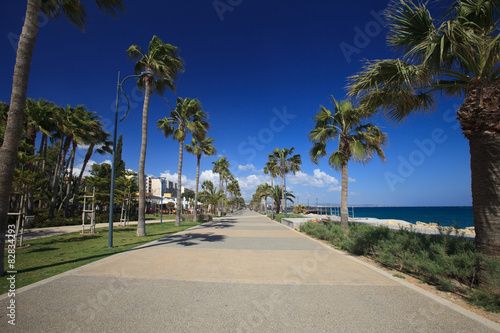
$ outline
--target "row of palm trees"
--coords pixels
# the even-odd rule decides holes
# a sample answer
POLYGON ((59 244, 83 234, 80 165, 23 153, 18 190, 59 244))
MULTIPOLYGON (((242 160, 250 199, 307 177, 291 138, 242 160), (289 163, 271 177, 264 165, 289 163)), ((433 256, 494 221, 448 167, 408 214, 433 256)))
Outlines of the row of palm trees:
MULTIPOLYGON (((12 211, 23 210, 32 215, 36 203, 39 208, 49 208, 47 219, 54 219, 56 209, 64 209, 64 217, 73 217, 78 203, 78 196, 84 172, 92 155, 96 152, 102 154, 111 152, 111 143, 108 139, 110 134, 104 131, 104 126, 95 112, 89 111, 83 105, 62 107, 43 99, 36 100, 27 99, 24 116, 22 141, 16 176, 16 186, 15 191, 20 195, 12 197, 9 206, 12 211), (74 175, 75 162, 77 157, 77 148, 87 145, 87 149, 79 175, 74 175), (40 134, 39 149, 35 149, 35 144, 40 134)), ((0 128, 5 129, 6 112, 9 108, 7 103, 2 103, 0 121, 0 128)))
POLYGON ((271 183, 270 185, 266 183, 258 186, 256 191, 252 197, 251 206, 259 206, 262 200, 265 200, 264 210, 267 214, 267 198, 270 197, 272 199, 273 209, 277 213, 285 211, 285 200, 290 200, 295 197, 285 189, 286 185, 286 175, 289 173, 295 173, 301 170, 301 166, 302 162, 300 154, 294 154, 295 147, 281 149, 277 147, 268 156, 268 160, 264 168, 264 173, 271 175, 271 183), (281 182, 280 186, 274 186, 274 178, 280 177, 281 182))
MULTIPOLYGON (((6 119, 2 145, 0 149, 0 249, 5 247, 5 236, 8 226, 8 220, 9 202, 13 187, 13 181, 17 163, 17 157, 23 132, 23 122, 32 56, 37 38, 41 12, 50 19, 56 19, 63 16, 79 29, 84 30, 86 25, 87 11, 81 1, 76 0, 70 5, 64 0, 45 1, 39 0, 28 0, 24 23, 18 44, 14 69, 9 115, 6 119)), ((123 0, 101 0, 97 2, 97 7, 103 12, 109 15, 114 16, 126 9, 123 0)), ((4 265, 3 256, 0 258, 0 276, 4 274, 4 265)))

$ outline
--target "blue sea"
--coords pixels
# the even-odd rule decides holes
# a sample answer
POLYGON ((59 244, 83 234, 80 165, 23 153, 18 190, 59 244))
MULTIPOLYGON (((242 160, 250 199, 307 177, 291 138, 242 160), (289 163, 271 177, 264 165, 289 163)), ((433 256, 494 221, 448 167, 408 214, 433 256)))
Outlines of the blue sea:
POLYGON ((355 207, 353 208, 349 207, 350 216, 352 216, 351 208, 353 211, 355 217, 369 217, 381 219, 396 219, 414 223, 418 221, 427 223, 431 222, 438 223, 443 226, 451 226, 458 223, 459 228, 471 227, 474 226, 473 219, 473 212, 471 206, 448 207, 438 207, 433 206, 429 207, 355 207))

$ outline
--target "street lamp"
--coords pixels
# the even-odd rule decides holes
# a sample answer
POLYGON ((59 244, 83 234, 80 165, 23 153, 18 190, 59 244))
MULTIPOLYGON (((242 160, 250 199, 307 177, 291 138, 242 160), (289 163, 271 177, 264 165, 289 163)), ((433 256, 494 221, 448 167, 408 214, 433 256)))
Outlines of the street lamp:
POLYGON ((285 214, 285 218, 288 218, 287 213, 286 200, 287 200, 286 183, 286 175, 287 174, 283 173, 284 177, 283 175, 284 181, 284 206, 285 214))
POLYGON ((163 180, 166 178, 160 177, 161 197, 161 202, 160 207, 161 205, 160 211, 161 209, 161 218, 160 223, 162 223, 163 209, 163 195, 164 197, 163 188, 163 180))
POLYGON ((140 78, 148 76, 153 76, 153 73, 149 71, 145 71, 138 75, 132 75, 125 77, 120 83, 120 71, 118 74, 116 100, 115 120, 114 125, 113 144, 112 167, 111 183, 110 202, 109 226, 108 249, 113 248, 113 224, 114 202, 114 194, 115 172, 115 160, 116 156, 117 134, 118 113, 119 101, 119 96, 120 90, 126 98, 128 105, 127 112, 120 122, 124 120, 127 116, 129 111, 130 106, 130 102, 128 98, 124 92, 122 87, 125 81, 130 78, 140 78))

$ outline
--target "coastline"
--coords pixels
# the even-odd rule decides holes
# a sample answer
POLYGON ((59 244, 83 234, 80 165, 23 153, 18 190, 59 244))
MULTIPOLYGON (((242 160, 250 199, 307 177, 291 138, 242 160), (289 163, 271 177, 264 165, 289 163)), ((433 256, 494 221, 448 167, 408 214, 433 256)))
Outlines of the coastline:
MULTIPOLYGON (((436 223, 425 223, 423 222, 411 223, 407 221, 396 219, 381 219, 369 217, 368 218, 362 217, 358 218, 349 218, 349 222, 352 222, 366 225, 377 226, 384 226, 394 230, 402 230, 414 231, 418 233, 432 235, 440 235, 444 233, 448 233, 452 236, 460 236, 471 240, 475 240, 475 234, 474 227, 469 227, 458 229, 456 229, 450 226, 440 226, 436 223)), ((282 223, 294 229, 298 229, 301 224, 310 221, 319 222, 328 217, 331 221, 340 222, 340 217, 333 215, 333 216, 313 214, 304 214, 304 218, 287 218, 282 219, 282 223)))

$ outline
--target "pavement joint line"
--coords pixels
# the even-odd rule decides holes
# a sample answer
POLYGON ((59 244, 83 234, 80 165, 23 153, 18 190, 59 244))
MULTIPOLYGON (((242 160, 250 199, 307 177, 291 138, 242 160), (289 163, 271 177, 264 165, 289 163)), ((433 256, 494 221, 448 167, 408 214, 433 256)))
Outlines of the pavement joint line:
POLYGON ((294 229, 289 229, 300 234, 312 240, 331 251, 341 255, 366 267, 402 285, 435 301, 440 304, 445 306, 465 316, 482 324, 495 331, 500 332, 500 324, 497 323, 475 313, 460 306, 441 297, 403 280, 395 277, 377 267, 358 259, 351 255, 343 252, 325 244, 320 241, 294 229))

